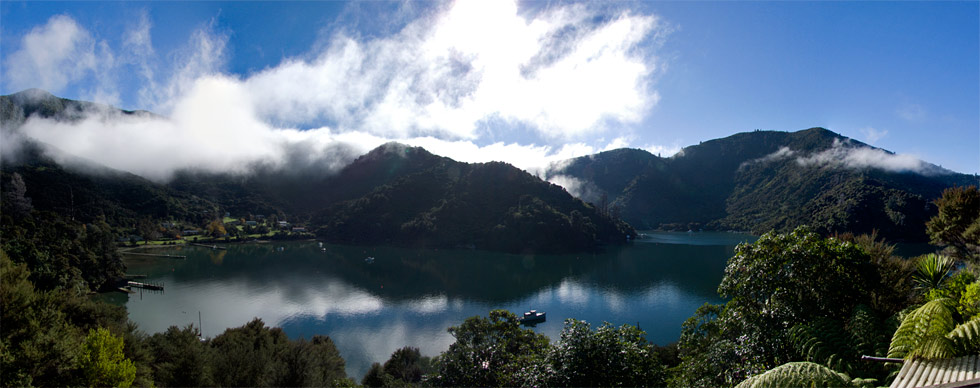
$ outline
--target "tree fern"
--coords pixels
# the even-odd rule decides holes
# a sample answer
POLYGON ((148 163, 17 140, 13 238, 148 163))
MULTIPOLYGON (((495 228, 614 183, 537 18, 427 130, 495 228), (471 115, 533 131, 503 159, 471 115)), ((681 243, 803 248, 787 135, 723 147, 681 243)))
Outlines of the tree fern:
POLYGON ((846 374, 840 373, 817 363, 807 362, 792 362, 784 364, 758 375, 749 378, 737 385, 736 388, 777 387, 839 387, 852 386, 852 381, 846 374))
POLYGON ((955 327, 946 337, 952 341, 957 355, 975 354, 980 352, 980 316, 976 316, 969 321, 955 327))
POLYGON ((808 323, 795 325, 790 331, 790 338, 794 347, 801 357, 807 361, 818 363, 833 369, 851 373, 853 365, 856 360, 855 351, 851 346, 851 339, 838 322, 825 318, 820 318, 808 323))
POLYGON ((857 355, 870 355, 885 354, 888 349, 889 342, 888 334, 892 333, 894 328, 884 329, 888 324, 881 321, 871 309, 864 305, 857 305, 851 317, 847 324, 846 328, 851 338, 850 346, 855 350, 857 355))
POLYGON ((934 358, 939 355, 953 352, 951 348, 943 348, 943 346, 953 346, 951 341, 944 342, 945 337, 956 325, 950 308, 951 300, 943 297, 929 302, 916 309, 905 317, 893 336, 889 347, 888 356, 902 358, 917 356, 928 358, 934 358), (921 347, 927 349, 917 350, 921 347))

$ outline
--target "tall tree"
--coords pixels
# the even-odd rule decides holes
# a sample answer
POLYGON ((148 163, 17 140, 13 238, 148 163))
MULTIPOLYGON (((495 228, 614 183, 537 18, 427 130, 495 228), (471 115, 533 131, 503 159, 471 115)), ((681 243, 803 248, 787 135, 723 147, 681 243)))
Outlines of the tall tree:
POLYGON ((8 209, 17 217, 23 217, 29 215, 32 209, 31 199, 26 197, 27 187, 20 174, 15 172, 11 176, 9 187, 3 196, 3 201, 8 209))
POLYGON ((646 340, 644 332, 634 326, 628 325, 617 327, 605 323, 594 330, 584 321, 568 319, 561 333, 559 342, 550 348, 546 361, 547 372, 545 378, 548 386, 664 386, 666 374, 665 368, 653 354, 653 346, 646 340))
POLYGON ((136 368, 132 361, 125 358, 123 351, 123 339, 115 336, 108 330, 102 328, 91 330, 86 338, 81 361, 81 366, 85 379, 85 384, 96 387, 106 387, 110 386, 124 388, 129 387, 135 380, 136 368))
POLYGON ((481 386, 488 387, 524 385, 525 373, 541 361, 548 346, 548 338, 529 329, 522 329, 514 314, 505 310, 494 310, 486 317, 475 316, 466 319, 462 325, 449 328, 449 332, 457 339, 442 356, 442 362, 438 382, 445 386, 481 386))
POLYGON ((951 255, 973 265, 980 265, 980 192, 975 185, 966 188, 960 187, 947 188, 941 197, 934 202, 938 207, 938 214, 928 221, 926 225, 928 233, 933 243, 949 247, 951 255))

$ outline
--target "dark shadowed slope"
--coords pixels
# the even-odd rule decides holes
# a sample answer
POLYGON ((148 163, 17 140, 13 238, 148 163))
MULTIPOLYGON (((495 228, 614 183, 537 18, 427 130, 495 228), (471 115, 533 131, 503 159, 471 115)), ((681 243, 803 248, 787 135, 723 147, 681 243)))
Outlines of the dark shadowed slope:
POLYGON ((581 180, 583 185, 594 185, 593 197, 606 192, 612 205, 621 207, 625 220, 639 227, 681 229, 702 228, 748 230, 762 232, 770 229, 789 230, 800 224, 809 224, 826 233, 843 232, 867 233, 874 229, 890 239, 909 241, 925 241, 924 223, 934 212, 931 203, 948 186, 977 184, 976 177, 952 172, 924 162, 898 164, 893 154, 844 137, 823 128, 814 128, 795 132, 759 131, 742 133, 684 148, 679 154, 669 158, 660 158, 641 150, 615 150, 571 160, 562 168, 551 172, 549 176, 564 175, 581 180))

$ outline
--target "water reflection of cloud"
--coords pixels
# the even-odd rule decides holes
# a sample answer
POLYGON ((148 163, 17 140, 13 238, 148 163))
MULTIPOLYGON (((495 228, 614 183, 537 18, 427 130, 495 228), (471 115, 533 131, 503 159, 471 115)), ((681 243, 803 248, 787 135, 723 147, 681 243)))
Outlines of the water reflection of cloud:
POLYGON ((648 303, 655 305, 667 306, 668 305, 675 305, 681 302, 682 300, 690 298, 685 291, 679 288, 674 282, 666 281, 662 281, 652 285, 643 292, 643 299, 648 303))
POLYGON ((624 312, 626 307, 624 298, 618 293, 612 290, 606 290, 605 295, 605 300, 611 311, 618 313, 624 312))
POLYGON ((575 281, 565 278, 558 286, 555 293, 559 301, 563 303, 567 303, 579 305, 584 305, 588 303, 590 293, 587 287, 575 281))
POLYGON ((386 306, 383 300, 363 290, 340 281, 326 282, 322 287, 309 287, 304 293, 293 293, 283 286, 270 283, 257 288, 253 283, 243 281, 226 281, 219 283, 198 282, 183 290, 157 295, 147 295, 142 299, 130 298, 127 308, 132 316, 140 316, 142 329, 150 333, 161 332, 171 325, 183 326, 189 323, 197 323, 196 311, 201 311, 207 323, 204 327, 205 335, 214 336, 228 327, 238 327, 257 317, 261 317, 267 325, 278 325, 287 319, 298 316, 324 317, 331 314, 348 315, 375 313, 380 311, 386 306), (165 301, 156 298, 165 298, 171 300, 165 301))
POLYGON ((432 295, 430 296, 426 296, 409 302, 406 307, 412 311, 423 314, 439 312, 445 311, 449 304, 448 298, 444 295, 432 295))
POLYGON ((422 355, 435 356, 446 350, 454 341, 452 335, 447 332, 445 328, 460 323, 449 320, 433 325, 420 326, 397 318, 378 327, 350 326, 340 325, 333 327, 328 334, 341 350, 342 356, 347 362, 347 371, 353 377, 358 378, 366 373, 372 362, 382 363, 388 359, 394 351, 406 346, 417 347, 422 355))

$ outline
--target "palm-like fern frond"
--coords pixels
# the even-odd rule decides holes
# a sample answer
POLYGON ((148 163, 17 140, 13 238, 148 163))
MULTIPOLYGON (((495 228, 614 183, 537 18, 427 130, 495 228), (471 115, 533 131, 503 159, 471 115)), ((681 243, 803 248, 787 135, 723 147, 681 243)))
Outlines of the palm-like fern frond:
POLYGON ((954 357, 956 353, 953 341, 945 336, 927 336, 905 357, 908 358, 942 359, 954 357))
MULTIPOLYGON (((926 355, 945 354, 946 350, 940 349, 944 342, 940 339, 946 339, 946 335, 956 326, 952 313, 951 302, 948 298, 940 298, 929 302, 916 309, 905 317, 893 336, 889 348, 888 357, 903 358, 917 356, 932 358, 926 355), (917 350, 921 346, 925 346, 931 349, 927 354, 917 350)), ((946 343, 951 346, 953 342, 946 343)), ((951 353, 953 349, 947 349, 951 353)))
POLYGON ((857 355, 883 354, 887 352, 889 341, 888 335, 895 329, 882 330, 889 325, 880 320, 871 309, 864 305, 856 306, 852 315, 847 324, 846 328, 851 337, 851 341, 850 346, 855 350, 857 355))
POLYGON ((851 379, 845 374, 837 372, 820 364, 809 362, 791 362, 777 367, 758 375, 749 378, 737 385, 736 388, 779 387, 844 387, 852 385, 851 379))
POLYGON ((938 289, 951 274, 954 267, 954 260, 948 256, 933 254, 929 254, 919 258, 916 264, 916 269, 912 277, 913 283, 917 289, 924 290, 938 289))
POLYGON ((980 353, 980 316, 976 316, 969 321, 955 327, 947 336, 953 343, 956 355, 964 355, 980 353))
POLYGON ((856 361, 855 350, 850 346, 852 341, 850 337, 837 321, 821 318, 809 323, 795 325, 790 331, 790 340, 801 357, 808 361, 820 364, 839 371, 852 372, 853 361, 856 361))

